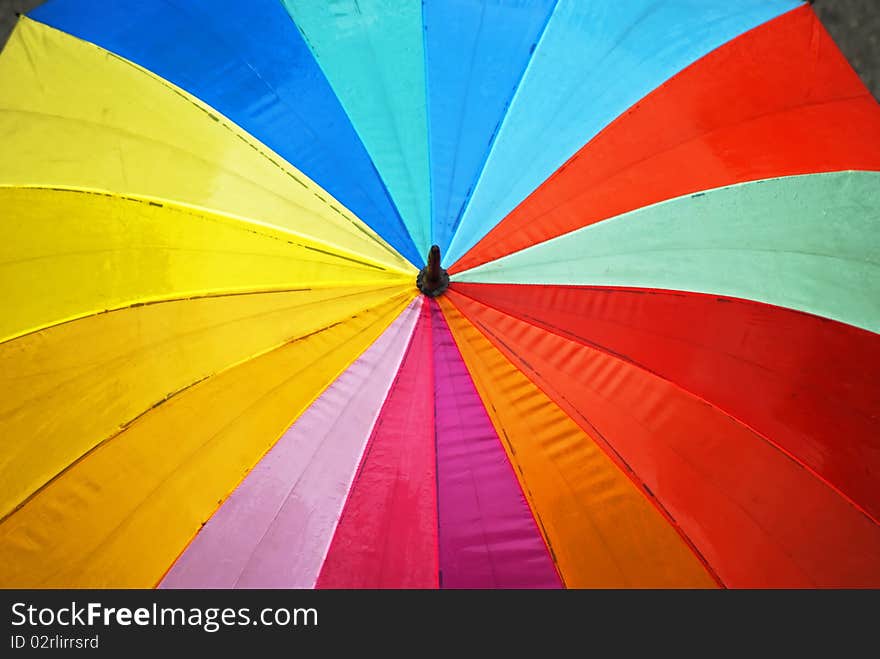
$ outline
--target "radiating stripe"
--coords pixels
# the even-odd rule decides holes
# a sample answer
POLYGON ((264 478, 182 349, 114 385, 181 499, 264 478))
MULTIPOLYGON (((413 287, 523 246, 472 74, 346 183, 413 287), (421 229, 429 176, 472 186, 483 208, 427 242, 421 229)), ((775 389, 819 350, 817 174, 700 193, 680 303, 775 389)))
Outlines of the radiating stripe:
POLYGON ((337 201, 277 155, 203 102, 138 66, 100 48, 39 23, 22 18, 0 58, 0 134, 4 134, 4 147, 0 154, 0 185, 77 187, 161 199, 208 209, 291 230, 334 248, 348 250, 388 266, 410 271, 413 267, 337 201))
POLYGON ((333 252, 322 244, 266 227, 255 227, 235 219, 147 198, 126 197, 78 190, 10 188, 0 187, 0 296, 4 301, 4 313, 0 319, 0 340, 5 340, 60 322, 137 303, 211 294, 313 287, 365 285, 382 286, 412 284, 410 276, 346 252, 333 252))
POLYGON ((566 588, 675 587, 711 587, 716 584, 700 560, 674 528, 673 522, 648 501, 642 483, 634 480, 598 447, 597 443, 508 360, 443 297, 439 301, 469 371, 511 461, 547 541, 566 588))
POLYGON ((509 461, 457 348, 449 328, 436 301, 432 301, 432 338, 434 346, 434 375, 439 527, 440 587, 445 588, 555 588, 561 585, 549 553, 509 461))
POLYGON ((810 9, 806 6, 783 15, 739 37, 702 58, 633 106, 559 169, 457 263, 450 271, 459 272, 593 223, 670 198, 745 181, 792 175, 844 170, 880 170, 880 108, 810 9))
POLYGON ((418 322, 405 356, 374 428, 317 583, 317 588, 438 588, 438 549, 432 345, 430 305, 422 297, 418 322))
POLYGON ((481 171, 494 137, 537 42, 557 0, 540 0, 534 2, 491 0, 427 0, 423 6, 430 145, 432 211, 432 240, 445 252, 469 196, 481 171))
POLYGON ((876 231, 880 211, 880 172, 842 172, 757 181, 678 198, 598 223, 457 275, 455 280, 477 282, 618 286, 668 289, 709 293, 754 300, 820 315, 874 331, 880 331, 880 232, 876 231))
POLYGON ((418 264, 425 257, 416 250, 367 153, 303 39, 278 0, 249 0, 245 12, 239 3, 204 0, 52 0, 32 11, 30 17, 110 50, 177 85, 232 120, 318 184, 372 228, 405 257, 418 264))
POLYGON ((174 396, 75 463, 0 524, 0 584, 4 587, 149 587, 155 585, 189 541, 230 492, 300 414, 396 318, 413 297, 408 290, 371 309, 359 312, 348 320, 289 343, 285 346, 210 378, 174 396))
POLYGON ((314 2, 310 0, 281 0, 300 30, 364 144, 394 200, 420 254, 425 256, 430 246, 430 182, 422 20, 420 3, 395 0, 336 0, 332 2, 314 2))
POLYGON ((875 412, 880 409, 880 336, 862 329, 777 307, 731 298, 657 290, 498 285, 456 284, 454 290, 486 305, 557 334, 620 357, 666 379, 721 408, 768 439, 844 493, 875 518, 880 520, 880 425, 875 412))
POLYGON ((799 0, 682 0, 670 3, 653 0, 626 0, 622 2, 584 2, 580 0, 559 0, 503 122, 479 180, 450 247, 447 262, 452 264, 587 142, 625 110, 682 69, 734 37, 801 4, 799 0))
POLYGON ((314 586, 366 442, 399 365, 416 321, 419 301, 414 301, 356 361, 320 395, 257 465, 206 524, 163 579, 162 588, 305 588, 314 586))
POLYGON ((0 517, 97 444, 104 441, 171 396, 227 368, 340 321, 381 302, 402 290, 400 286, 389 289, 339 288, 225 296, 179 300, 123 309, 63 324, 0 344, 0 435, 0 483, 0 517))
POLYGON ((826 484, 755 433, 719 409, 631 363, 508 316, 451 291, 446 295, 502 352, 593 437, 602 442, 635 472, 684 532, 726 587, 867 587, 880 585, 880 527, 826 484))

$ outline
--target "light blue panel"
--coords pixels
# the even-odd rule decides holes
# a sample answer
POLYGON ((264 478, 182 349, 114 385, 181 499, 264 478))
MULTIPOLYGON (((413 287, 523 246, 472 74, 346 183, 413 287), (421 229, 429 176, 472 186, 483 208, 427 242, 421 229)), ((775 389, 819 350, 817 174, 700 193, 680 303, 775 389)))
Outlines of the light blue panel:
POLYGON ((422 20, 422 4, 416 0, 281 0, 300 30, 363 142, 395 202, 419 252, 425 256, 430 246, 430 185, 422 20))
POLYGON ((431 149, 432 220, 433 240, 445 252, 487 156, 493 139, 539 38, 557 0, 425 0, 423 4, 431 149))
POLYGON ((796 0, 560 0, 540 41, 505 118, 491 152, 444 261, 451 265, 587 142, 633 104, 694 61, 733 38, 803 3, 796 0))

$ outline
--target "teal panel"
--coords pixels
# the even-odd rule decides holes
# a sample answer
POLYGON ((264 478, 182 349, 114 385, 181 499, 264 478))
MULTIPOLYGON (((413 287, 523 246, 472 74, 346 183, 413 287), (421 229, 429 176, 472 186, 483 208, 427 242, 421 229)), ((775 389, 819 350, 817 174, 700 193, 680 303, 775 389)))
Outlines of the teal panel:
POLYGON ((281 0, 296 23, 371 157, 420 253, 426 255, 430 246, 430 193, 424 50, 420 2, 392 0, 281 0))

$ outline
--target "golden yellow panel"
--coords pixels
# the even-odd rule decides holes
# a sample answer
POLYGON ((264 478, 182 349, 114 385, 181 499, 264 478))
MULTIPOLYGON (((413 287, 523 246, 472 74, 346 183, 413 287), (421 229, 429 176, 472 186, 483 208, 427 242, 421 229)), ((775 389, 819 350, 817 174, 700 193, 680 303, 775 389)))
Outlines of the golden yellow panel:
POLYGON ((0 587, 153 587, 200 527, 238 483, 311 402, 386 329, 412 299, 412 290, 406 290, 384 303, 234 367, 189 388, 156 407, 71 466, 0 523, 0 587))
POLYGON ((95 445, 120 431, 139 415, 182 390, 225 369, 381 304, 407 289, 398 285, 390 288, 325 288, 180 300, 127 308, 62 324, 0 344, 0 448, 0 518, 95 445))

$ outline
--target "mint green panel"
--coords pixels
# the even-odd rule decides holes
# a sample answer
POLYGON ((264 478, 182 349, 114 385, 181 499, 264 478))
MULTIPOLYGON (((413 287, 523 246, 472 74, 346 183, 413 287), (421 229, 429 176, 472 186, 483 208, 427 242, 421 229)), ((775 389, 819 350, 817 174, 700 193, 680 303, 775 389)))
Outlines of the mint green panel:
POLYGON ((762 180, 681 197, 606 220, 454 276, 453 281, 643 287, 701 292, 750 299, 800 310, 880 332, 880 172, 840 172, 762 180))

